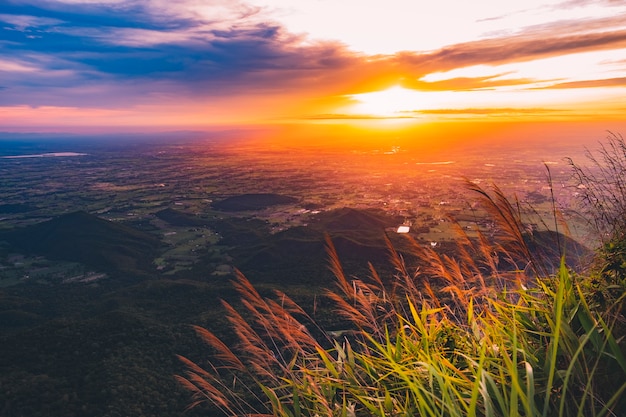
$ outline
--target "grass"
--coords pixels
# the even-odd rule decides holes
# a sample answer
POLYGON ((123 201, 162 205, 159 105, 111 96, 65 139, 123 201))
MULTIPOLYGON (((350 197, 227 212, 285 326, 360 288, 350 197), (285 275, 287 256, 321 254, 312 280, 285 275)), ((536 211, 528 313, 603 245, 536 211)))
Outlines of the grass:
POLYGON ((606 144, 602 144, 596 155, 587 149, 587 157, 590 166, 583 166, 569 159, 569 163, 573 171, 573 176, 580 194, 581 208, 590 224, 596 231, 602 243, 598 259, 600 272, 603 278, 609 281, 617 281, 623 283, 626 279, 626 142, 622 135, 609 132, 606 144))
MULTIPOLYGON (((494 240, 478 231, 471 238, 459 227, 457 257, 447 256, 408 238, 413 254, 422 261, 419 268, 411 268, 388 240, 389 260, 396 272, 393 276, 381 277, 372 266, 367 278, 347 277, 331 240, 327 240, 330 267, 336 278, 336 288, 326 294, 336 305, 336 314, 350 325, 339 331, 321 328, 311 316, 285 294, 276 290, 273 297, 263 297, 240 272, 233 284, 242 299, 238 308, 224 301, 224 307, 234 333, 235 343, 225 343, 207 329, 195 327, 199 336, 213 348, 213 357, 202 367, 187 358, 180 357, 188 371, 176 379, 193 393, 192 407, 207 402, 227 415, 320 416, 598 416, 618 416, 626 414, 626 361, 622 336, 624 291, 599 309, 588 292, 590 275, 577 275, 563 261, 555 275, 547 271, 545 260, 530 249, 519 204, 510 202, 497 187, 487 191, 469 183, 497 225, 499 232, 494 240)), ((566 251, 562 240, 556 240, 557 254, 566 251)))

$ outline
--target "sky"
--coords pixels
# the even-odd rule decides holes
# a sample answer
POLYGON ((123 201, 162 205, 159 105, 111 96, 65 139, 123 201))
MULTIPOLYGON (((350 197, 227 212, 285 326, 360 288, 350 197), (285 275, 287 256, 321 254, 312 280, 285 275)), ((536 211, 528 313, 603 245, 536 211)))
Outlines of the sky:
POLYGON ((527 0, 523 2, 494 0, 129 0, 3 0, 0 4, 0 131, 88 131, 112 129, 140 130, 201 129, 216 126, 253 126, 264 125, 319 126, 356 125, 385 127, 434 123, 581 123, 623 126, 626 103, 626 0, 527 0))

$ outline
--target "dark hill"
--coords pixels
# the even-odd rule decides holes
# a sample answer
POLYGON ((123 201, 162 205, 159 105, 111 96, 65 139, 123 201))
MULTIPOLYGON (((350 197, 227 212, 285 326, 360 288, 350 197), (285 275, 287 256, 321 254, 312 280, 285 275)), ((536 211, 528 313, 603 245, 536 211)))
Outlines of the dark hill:
POLYGON ((179 211, 171 208, 168 208, 155 213, 155 216, 173 226, 182 227, 198 227, 207 226, 209 223, 209 221, 199 218, 191 214, 179 211))
POLYGON ((246 194, 230 197, 218 202, 213 203, 213 207, 218 210, 225 211, 248 211, 261 210, 272 206, 279 205, 292 204, 298 202, 297 198, 277 194, 267 193, 259 193, 257 194, 246 194))
POLYGON ((41 255, 53 259, 78 262, 96 270, 105 272, 144 273, 152 269, 152 261, 156 255, 161 243, 158 239, 151 235, 121 224, 105 220, 85 212, 81 211, 61 216, 38 224, 8 231, 0 235, 0 239, 8 242, 16 251, 41 255))
POLYGON ((275 234, 258 234, 256 241, 248 240, 250 245, 234 247, 231 252, 235 260, 234 264, 250 277, 261 277, 265 280, 296 280, 300 282, 320 283, 320 279, 333 279, 328 272, 328 256, 325 249, 325 233, 330 236, 343 264, 352 265, 350 273, 366 272, 368 260, 383 265, 387 259, 388 253, 384 238, 385 228, 397 225, 402 218, 392 217, 379 210, 367 210, 343 208, 321 213, 311 218, 307 226, 294 227, 275 234))
POLYGON ((227 218, 214 220, 210 222, 210 227, 222 237, 221 244, 228 246, 238 247, 246 251, 251 246, 262 244, 270 235, 270 231, 267 222, 258 219, 250 218, 231 217, 227 218))
POLYGON ((0 204, 0 213, 11 213, 9 214, 25 213, 36 210, 38 208, 27 204, 17 204, 0 204))
POLYGON ((371 209, 364 209, 343 208, 320 213, 310 221, 310 226, 318 230, 330 233, 335 232, 353 232, 357 231, 377 233, 380 238, 386 228, 396 226, 403 221, 403 217, 398 217, 390 216, 381 210, 371 209))

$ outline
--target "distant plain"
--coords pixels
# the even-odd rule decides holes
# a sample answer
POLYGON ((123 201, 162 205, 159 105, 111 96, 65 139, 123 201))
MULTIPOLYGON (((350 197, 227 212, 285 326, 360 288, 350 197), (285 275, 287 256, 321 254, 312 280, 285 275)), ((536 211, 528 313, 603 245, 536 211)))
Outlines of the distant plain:
POLYGON ((570 170, 563 157, 584 161, 584 145, 564 142, 545 147, 493 145, 487 155, 483 149, 459 145, 437 154, 392 143, 344 148, 281 147, 233 141, 206 140, 136 143, 64 140, 0 142, 0 274, 0 385, 6 393, 0 404, 0 415, 52 415, 202 415, 202 410, 183 413, 189 397, 170 377, 181 369, 174 356, 181 353, 199 360, 206 352, 187 325, 204 325, 221 334, 229 335, 218 299, 234 297, 228 281, 236 267, 263 291, 278 287, 294 297, 329 327, 342 328, 323 297, 324 288, 333 285, 324 250, 324 234, 330 234, 350 275, 366 275, 368 260, 389 278, 394 274, 386 265, 385 233, 401 250, 404 237, 396 232, 399 225, 411 225, 410 234, 420 242, 450 252, 455 235, 454 220, 471 236, 477 229, 489 234, 491 225, 465 186, 466 179, 486 187, 496 184, 523 207, 532 207, 538 220, 550 225, 553 208, 548 169, 556 205, 565 217, 573 238, 585 242, 587 229, 576 214, 576 189, 571 187, 570 170), (26 155, 48 155, 44 157, 5 158, 26 155))

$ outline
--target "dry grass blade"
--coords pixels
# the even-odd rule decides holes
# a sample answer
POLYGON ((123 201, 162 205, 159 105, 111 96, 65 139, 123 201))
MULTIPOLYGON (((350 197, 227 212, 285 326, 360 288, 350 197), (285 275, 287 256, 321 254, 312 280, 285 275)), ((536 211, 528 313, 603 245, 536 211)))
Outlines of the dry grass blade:
POLYGON ((384 238, 385 242, 389 256, 389 262, 393 265, 397 272, 400 276, 405 277, 410 276, 405 264, 404 260, 401 255, 397 251, 387 235, 385 233, 384 238))
POLYGON ((190 371, 203 376, 208 376, 211 374, 187 358, 181 355, 176 355, 178 360, 184 364, 188 369, 190 371))
POLYGON ((547 276, 545 269, 537 261, 528 247, 525 237, 525 230, 519 205, 515 199, 515 205, 510 202, 502 190, 495 185, 492 185, 493 196, 481 187, 467 179, 466 186, 478 195, 486 210, 499 227, 501 244, 511 248, 506 251, 513 255, 515 260, 524 260, 529 264, 536 276, 547 276))
POLYGON ((337 314, 338 314, 348 320, 357 327, 363 329, 370 328, 372 324, 364 314, 355 306, 346 301, 344 297, 332 291, 328 291, 327 296, 335 303, 336 307, 337 314))
POLYGON ((329 235, 327 233, 325 236, 326 245, 325 247, 328 255, 329 267, 334 276, 337 278, 338 284, 344 293, 349 293, 350 286, 348 282, 335 247, 329 235))
POLYGON ((194 325, 192 327, 201 338, 205 342, 217 350, 217 358, 239 370, 246 370, 245 366, 233 352, 220 339, 207 329, 194 325))

